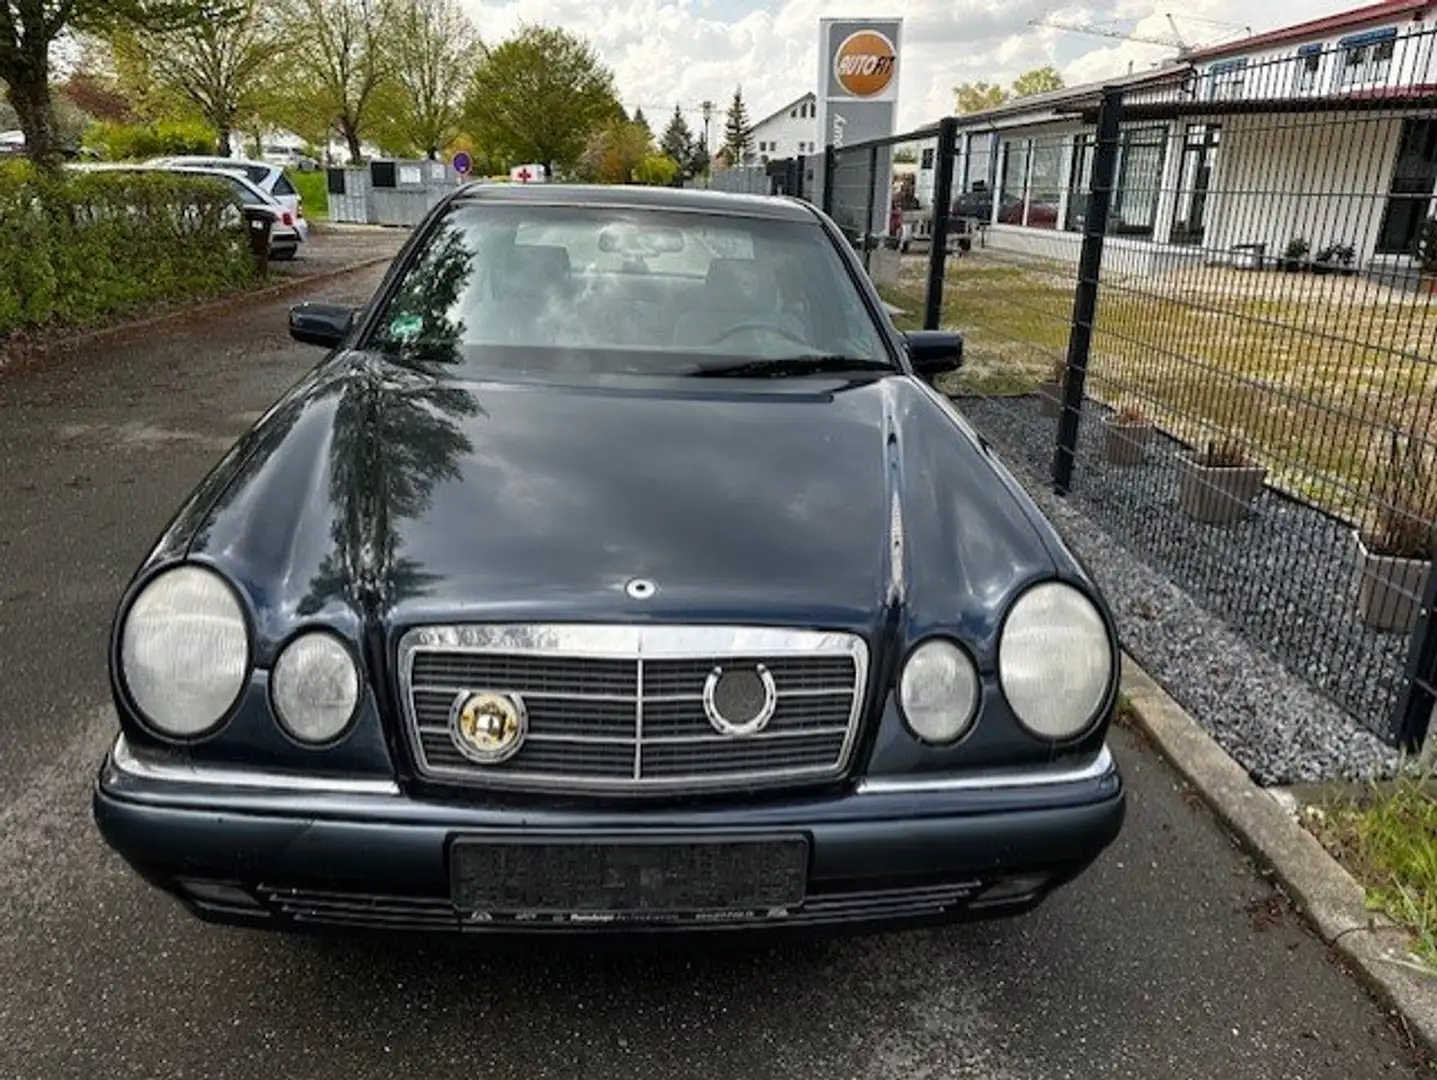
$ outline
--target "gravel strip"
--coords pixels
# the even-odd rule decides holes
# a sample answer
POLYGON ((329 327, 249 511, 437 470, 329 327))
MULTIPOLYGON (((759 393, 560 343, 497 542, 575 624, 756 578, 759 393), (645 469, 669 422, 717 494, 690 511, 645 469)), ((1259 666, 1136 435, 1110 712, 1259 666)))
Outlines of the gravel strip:
POLYGON ((1219 528, 1190 522, 1177 508, 1177 444, 1156 437, 1144 466, 1123 469, 1105 462, 1096 407, 1083 421, 1072 492, 1065 500, 1053 494, 1049 477, 1056 420, 1042 415, 1036 398, 961 398, 957 403, 1098 578, 1119 620, 1123 644, 1258 782, 1266 785, 1390 774, 1399 755, 1372 732, 1386 730, 1406 652, 1405 636, 1367 632, 1355 618, 1354 544, 1350 531, 1321 513, 1268 492, 1260 497, 1253 520, 1219 528))

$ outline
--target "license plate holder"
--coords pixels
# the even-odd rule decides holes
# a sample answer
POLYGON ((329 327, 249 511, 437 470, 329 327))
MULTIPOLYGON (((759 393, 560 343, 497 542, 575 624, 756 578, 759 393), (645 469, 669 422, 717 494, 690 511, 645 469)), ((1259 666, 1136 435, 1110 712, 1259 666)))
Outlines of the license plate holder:
POLYGON ((695 838, 618 836, 597 838, 465 835, 455 838, 450 851, 451 898, 458 911, 487 915, 679 916, 738 911, 762 911, 799 906, 806 896, 809 844, 806 835, 745 835, 695 838))

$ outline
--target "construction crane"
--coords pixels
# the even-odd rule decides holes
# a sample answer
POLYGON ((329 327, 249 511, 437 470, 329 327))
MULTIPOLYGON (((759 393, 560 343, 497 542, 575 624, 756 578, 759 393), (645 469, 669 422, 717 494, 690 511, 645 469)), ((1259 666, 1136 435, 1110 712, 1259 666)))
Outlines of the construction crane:
MULTIPOLYGON (((1029 25, 1047 27, 1066 31, 1129 41, 1175 49, 1180 57, 1190 53, 1197 46, 1187 42, 1178 29, 1176 22, 1171 14, 1164 15, 1172 31, 1171 36, 1144 35, 1122 30, 1116 27, 1089 23, 1070 23, 1055 19, 1034 19, 1029 21, 1029 25)), ((1187 19, 1241 30, 1250 35, 1251 28, 1188 16, 1183 16, 1187 19)))

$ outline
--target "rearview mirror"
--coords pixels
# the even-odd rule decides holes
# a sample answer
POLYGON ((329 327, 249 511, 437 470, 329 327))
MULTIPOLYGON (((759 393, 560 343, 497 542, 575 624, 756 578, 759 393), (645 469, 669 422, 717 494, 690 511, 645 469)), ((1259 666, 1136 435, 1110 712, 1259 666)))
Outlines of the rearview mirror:
POLYGON ((294 341, 329 348, 337 347, 346 337, 353 319, 353 309, 344 306, 324 303, 304 302, 291 307, 289 314, 289 332, 294 341))
POLYGON ((963 339, 961 333, 950 331, 922 330, 906 332, 904 335, 909 355, 916 372, 922 377, 929 378, 957 370, 963 365, 963 339))

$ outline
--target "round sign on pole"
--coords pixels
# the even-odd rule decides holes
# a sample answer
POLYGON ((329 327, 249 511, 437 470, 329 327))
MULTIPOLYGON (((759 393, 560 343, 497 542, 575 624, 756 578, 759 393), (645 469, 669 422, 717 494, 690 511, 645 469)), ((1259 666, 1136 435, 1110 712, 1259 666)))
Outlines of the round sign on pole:
POLYGON ((467 176, 472 167, 472 163, 470 155, 464 151, 458 151, 451 157, 451 163, 456 172, 461 176, 467 176))

